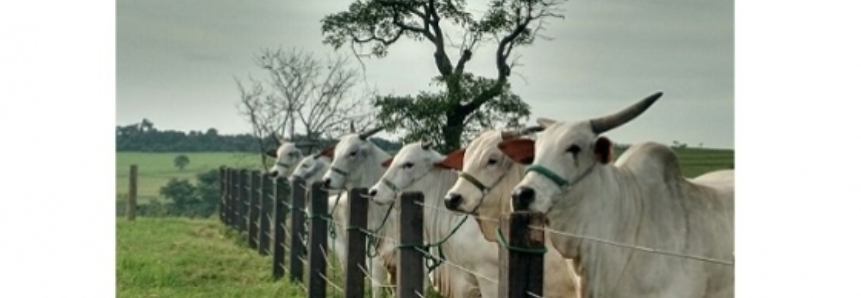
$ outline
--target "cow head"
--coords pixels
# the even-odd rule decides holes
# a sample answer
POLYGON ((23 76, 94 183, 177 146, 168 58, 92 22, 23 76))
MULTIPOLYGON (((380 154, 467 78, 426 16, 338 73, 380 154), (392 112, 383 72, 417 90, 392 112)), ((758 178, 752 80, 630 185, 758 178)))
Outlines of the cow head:
POLYGON ((289 179, 291 182, 298 178, 304 180, 308 185, 321 179, 322 175, 330 163, 330 159, 328 157, 320 155, 311 155, 303 158, 293 172, 289 179))
POLYGON ((460 177, 448 192, 444 200, 447 208, 453 211, 480 214, 485 214, 484 210, 498 210, 499 200, 485 200, 490 194, 502 188, 496 186, 503 184, 503 179, 507 178, 515 161, 505 155, 497 146, 505 139, 512 139, 535 131, 534 126, 520 131, 486 131, 470 142, 465 150, 460 150, 448 155, 441 164, 448 167, 461 170, 460 177))
POLYGON ((661 97, 662 93, 658 92, 625 109, 607 116, 579 122, 561 122, 539 117, 538 122, 545 132, 534 142, 505 142, 498 147, 513 159, 529 159, 534 160, 523 179, 511 193, 512 205, 515 210, 527 210, 546 213, 555 203, 561 193, 573 187, 592 182, 589 175, 596 166, 609 164, 612 160, 612 144, 602 133, 620 126, 636 118, 661 97))
POLYGON ((394 203, 397 194, 410 186, 424 177, 436 167, 441 168, 446 167, 440 164, 445 157, 431 148, 432 143, 428 142, 416 142, 403 146, 395 156, 383 163, 382 166, 387 167, 386 171, 378 182, 369 189, 369 194, 375 203, 386 205, 394 203))
POLYGON ((337 144, 323 151, 318 155, 330 157, 332 161, 331 165, 322 178, 324 183, 324 187, 330 189, 342 189, 345 185, 352 174, 360 170, 359 167, 374 151, 376 147, 369 139, 370 136, 382 130, 383 126, 359 133, 351 133, 342 137, 337 144))
POLYGON ((286 178, 294 169, 303 156, 300 149, 292 142, 279 138, 280 146, 276 149, 270 150, 266 152, 267 155, 276 159, 275 163, 271 168, 269 172, 270 177, 275 178, 277 177, 286 178))

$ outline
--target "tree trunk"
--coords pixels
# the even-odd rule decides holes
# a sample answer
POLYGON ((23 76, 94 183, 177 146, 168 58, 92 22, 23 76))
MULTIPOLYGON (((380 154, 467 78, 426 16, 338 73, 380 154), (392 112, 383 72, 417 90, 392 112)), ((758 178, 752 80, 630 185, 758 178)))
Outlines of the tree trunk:
POLYGON ((443 128, 443 137, 444 143, 442 147, 443 153, 448 153, 458 149, 461 147, 461 138, 464 128, 464 121, 466 116, 462 114, 459 110, 456 110, 447 114, 446 124, 443 128))

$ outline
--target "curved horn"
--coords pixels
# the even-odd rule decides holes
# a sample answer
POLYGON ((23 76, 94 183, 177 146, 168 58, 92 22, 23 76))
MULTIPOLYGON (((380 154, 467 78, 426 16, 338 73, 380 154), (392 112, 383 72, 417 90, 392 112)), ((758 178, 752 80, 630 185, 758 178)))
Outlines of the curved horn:
MULTIPOLYGON (((363 132, 359 134, 359 138, 363 140, 365 140, 370 136, 375 134, 384 129, 385 129, 385 125, 381 125, 379 126, 374 128, 363 132)), ((402 116, 402 117, 394 121, 393 123, 399 123, 405 119, 406 119, 406 116, 402 116)))
POLYGON ((663 95, 662 91, 654 94, 624 109, 613 114, 598 118, 595 118, 590 121, 592 129, 595 134, 599 134, 611 130, 624 124, 635 118, 641 114, 663 95))
POLYGON ((524 128, 519 131, 521 135, 525 135, 529 134, 543 131, 546 128, 539 126, 530 126, 524 128))
POLYGON ((350 133, 354 133, 356 132, 355 127, 354 121, 351 121, 350 124, 350 133))
POLYGON ((421 145, 422 149, 427 150, 433 145, 433 141, 422 141, 421 145))
POLYGON ((501 136, 503 140, 511 139, 516 138, 536 132, 540 132, 544 130, 544 128, 539 126, 531 126, 516 130, 506 130, 501 132, 501 136))
POLYGON ((384 129, 385 127, 381 125, 372 129, 365 131, 359 134, 359 138, 363 140, 365 140, 370 136, 375 134, 384 129))

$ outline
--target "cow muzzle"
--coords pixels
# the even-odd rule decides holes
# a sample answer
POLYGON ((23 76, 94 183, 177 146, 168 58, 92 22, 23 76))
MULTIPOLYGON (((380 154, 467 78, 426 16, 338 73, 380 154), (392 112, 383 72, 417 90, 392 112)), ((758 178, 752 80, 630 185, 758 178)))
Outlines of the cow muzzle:
POLYGON ((451 193, 446 195, 444 199, 444 203, 447 209, 451 210, 452 211, 460 211, 459 208, 462 205, 463 201, 463 196, 457 193, 451 193))
POLYGON ((519 186, 513 190, 511 195, 512 203, 512 208, 516 211, 524 211, 528 210, 530 205, 535 201, 535 197, 536 195, 535 190, 530 187, 519 186))

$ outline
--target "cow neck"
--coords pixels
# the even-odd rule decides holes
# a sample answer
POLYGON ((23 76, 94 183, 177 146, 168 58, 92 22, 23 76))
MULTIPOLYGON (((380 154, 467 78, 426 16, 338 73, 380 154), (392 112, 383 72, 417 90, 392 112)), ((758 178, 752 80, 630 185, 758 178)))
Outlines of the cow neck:
POLYGON ((525 175, 525 167, 510 160, 512 164, 498 182, 489 189, 486 193, 481 204, 494 204, 488 206, 491 208, 480 208, 477 210, 489 211, 474 217, 480 228, 482 234, 487 241, 497 242, 496 231, 499 226, 498 220, 502 214, 507 214, 511 212, 510 193, 513 189, 525 175))
MULTIPOLYGON (((420 191, 424 193, 425 203, 429 207, 424 209, 424 228, 425 242, 424 247, 431 253, 444 260, 448 257, 444 251, 455 251, 464 247, 457 248, 457 243, 450 240, 460 229, 469 217, 465 215, 445 210, 443 198, 446 191, 454 185, 458 177, 457 173, 453 171, 434 168, 410 185, 403 188, 405 192, 412 191, 420 191)), ((426 264, 429 270, 433 270, 442 263, 431 259, 426 259, 426 264)), ((463 262, 454 258, 454 263, 463 262)))
MULTIPOLYGON (((643 199, 635 193, 637 189, 630 173, 611 165, 596 167, 591 175, 583 178, 577 187, 572 187, 562 194, 554 207, 547 213, 550 229, 574 235, 580 235, 622 243, 635 244, 641 229, 643 220, 643 199)), ((611 287, 602 289, 583 289, 593 294, 608 295, 618 288, 618 284, 628 266, 634 251, 629 249, 613 250, 606 249, 606 244, 569 236, 551 233, 552 241, 566 257, 575 260, 575 268, 587 280, 603 280, 602 284, 611 287)), ((583 284, 588 287, 588 283, 583 284)))
MULTIPOLYGON (((360 188, 369 188, 382 177, 386 169, 381 166, 382 162, 390 158, 390 155, 376 146, 372 144, 370 153, 356 168, 353 172, 349 172, 347 176, 345 186, 347 189, 360 188)), ((393 235, 396 221, 392 219, 397 217, 394 210, 388 206, 383 206, 376 204, 368 204, 368 220, 367 225, 368 229, 376 232, 382 235, 393 235)))

